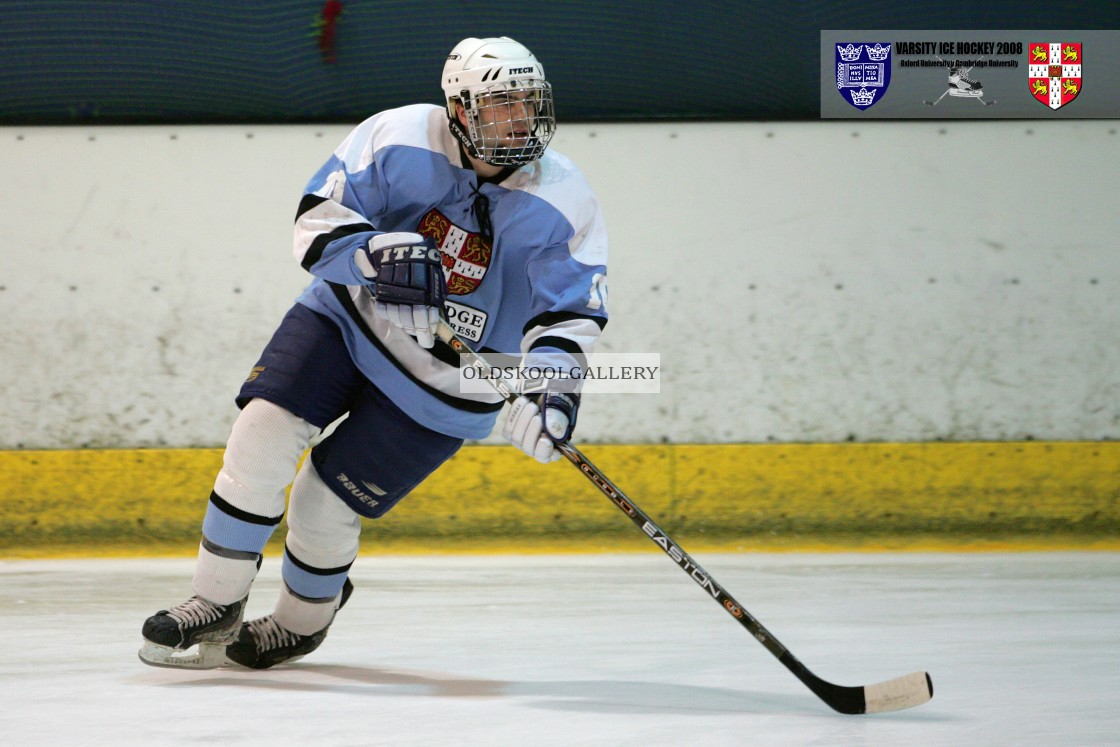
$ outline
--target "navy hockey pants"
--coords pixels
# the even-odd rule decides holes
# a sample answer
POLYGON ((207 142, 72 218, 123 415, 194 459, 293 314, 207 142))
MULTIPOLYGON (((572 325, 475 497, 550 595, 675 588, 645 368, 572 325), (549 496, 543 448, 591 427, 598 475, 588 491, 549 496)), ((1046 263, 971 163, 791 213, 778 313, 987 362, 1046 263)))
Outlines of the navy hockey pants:
POLYGON ((270 401, 322 429, 344 416, 348 415, 327 437, 312 449, 311 460, 324 483, 357 513, 370 519, 382 516, 461 447, 463 440, 426 428, 410 418, 355 367, 338 327, 329 319, 297 303, 283 319, 236 398, 239 408, 255 397, 270 401))

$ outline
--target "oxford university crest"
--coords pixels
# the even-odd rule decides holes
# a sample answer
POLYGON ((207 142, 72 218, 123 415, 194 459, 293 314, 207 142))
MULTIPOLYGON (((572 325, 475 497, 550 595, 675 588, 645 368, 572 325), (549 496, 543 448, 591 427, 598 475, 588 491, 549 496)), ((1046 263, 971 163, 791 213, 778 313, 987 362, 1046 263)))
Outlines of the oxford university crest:
POLYGON ((891 76, 891 44, 879 42, 858 44, 849 42, 845 44, 836 44, 835 60, 837 75, 837 88, 842 97, 852 105, 861 110, 865 110, 881 100, 889 85, 891 76))

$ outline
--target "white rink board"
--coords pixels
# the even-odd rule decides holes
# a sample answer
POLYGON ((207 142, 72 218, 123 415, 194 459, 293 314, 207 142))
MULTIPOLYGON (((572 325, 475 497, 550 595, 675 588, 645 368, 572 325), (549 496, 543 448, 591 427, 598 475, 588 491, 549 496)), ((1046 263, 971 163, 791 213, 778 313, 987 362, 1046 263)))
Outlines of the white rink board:
MULTIPOLYGON (((586 402, 577 437, 588 442, 896 441, 1120 439, 1120 214, 1117 210, 1120 139, 1115 122, 777 123, 562 125, 553 146, 579 162, 604 205, 612 240, 610 321, 600 350, 619 353, 659 352, 664 369, 660 395, 604 395, 586 402)), ((0 156, 10 177, 0 184, 3 266, 0 276, 0 448, 221 446, 236 412, 231 399, 279 319, 307 280, 291 256, 291 224, 303 185, 348 127, 160 127, 0 128, 0 156)))
MULTIPOLYGON (((147 667, 135 659, 143 618, 188 596, 192 560, 0 561, 0 624, 6 651, 0 663, 0 732, 11 747, 65 744, 100 746, 219 744, 521 747, 801 745, 1046 747, 1115 745, 1120 726, 1115 694, 1120 688, 1119 553, 965 554, 788 554, 701 555, 697 560, 816 674, 839 684, 867 684, 925 668, 933 675, 934 699, 916 709, 872 716, 835 715, 662 554, 549 556, 361 556, 354 568, 355 593, 318 651, 298 663, 268 671, 181 672, 147 667)), ((277 590, 279 558, 267 558, 249 604, 251 616, 268 612, 277 590)))

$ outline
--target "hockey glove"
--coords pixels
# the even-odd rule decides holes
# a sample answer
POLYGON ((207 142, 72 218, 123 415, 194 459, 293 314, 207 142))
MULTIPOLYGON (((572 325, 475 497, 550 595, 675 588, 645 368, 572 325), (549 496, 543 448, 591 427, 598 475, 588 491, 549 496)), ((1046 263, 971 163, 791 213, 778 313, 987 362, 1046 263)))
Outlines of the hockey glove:
POLYGON ((503 437, 527 454, 543 464, 560 459, 562 455, 554 446, 568 442, 574 430, 580 399, 579 393, 546 392, 542 394, 519 396, 512 404, 503 428, 503 437))
POLYGON ((420 346, 430 349, 434 343, 434 332, 438 324, 446 297, 446 285, 439 250, 433 241, 415 233, 397 232, 377 235, 355 253, 355 264, 369 282, 375 301, 376 314, 415 338, 420 346))

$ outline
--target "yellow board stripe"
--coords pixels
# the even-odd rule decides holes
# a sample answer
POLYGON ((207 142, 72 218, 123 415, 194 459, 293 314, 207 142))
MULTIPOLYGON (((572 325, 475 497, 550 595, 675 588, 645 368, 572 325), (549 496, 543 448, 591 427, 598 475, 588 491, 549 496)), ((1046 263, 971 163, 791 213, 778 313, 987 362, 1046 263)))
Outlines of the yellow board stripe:
MULTIPOLYGON (((1120 442, 942 443, 898 444, 589 445, 581 448, 595 464, 687 549, 952 548, 1120 548, 1120 442)), ((0 547, 9 557, 30 553, 80 553, 96 547, 129 553, 189 551, 195 544, 222 453, 218 448, 159 450, 0 451, 0 547)), ((564 461, 543 467, 505 446, 468 446, 383 519, 364 523, 368 541, 383 549, 580 550, 634 550, 651 543, 576 470, 564 461)))

